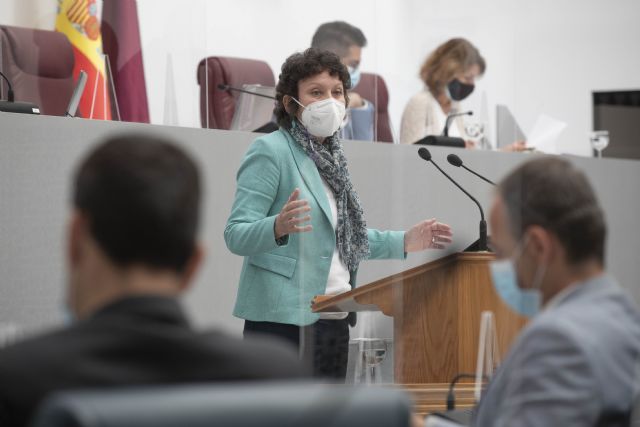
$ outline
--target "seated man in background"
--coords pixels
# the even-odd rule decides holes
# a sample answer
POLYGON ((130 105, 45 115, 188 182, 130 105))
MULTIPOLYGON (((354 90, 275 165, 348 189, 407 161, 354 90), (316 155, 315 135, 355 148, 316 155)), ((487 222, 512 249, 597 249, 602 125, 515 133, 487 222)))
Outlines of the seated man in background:
MULTIPOLYGON (((335 21, 320 25, 312 38, 311 47, 327 50, 336 54, 349 71, 352 89, 356 87, 360 79, 360 65, 362 49, 368 43, 361 30, 343 21, 335 21)), ((357 93, 350 89, 348 93, 349 99, 349 106, 345 120, 341 130, 340 138, 355 140, 374 141, 374 120, 375 108, 371 101, 365 100, 357 93)))
POLYGON ((604 269, 606 227, 603 212, 585 175, 569 162, 557 157, 541 157, 521 165, 500 183, 490 216, 492 241, 498 259, 490 267, 496 290, 511 307, 531 308, 541 303, 544 307, 523 330, 493 378, 473 415, 473 426, 609 426, 626 425, 638 382, 636 367, 640 359, 640 313, 630 298, 604 269))
POLYGON ((203 251, 196 239, 201 201, 201 187, 199 173, 193 161, 175 145, 154 137, 136 135, 113 138, 98 147, 84 160, 75 176, 73 195, 73 210, 70 216, 67 239, 68 277, 67 295, 68 307, 77 320, 69 327, 16 344, 0 351, 0 425, 24 426, 43 399, 52 392, 65 389, 193 382, 248 380, 299 376, 304 374, 293 351, 268 342, 235 339, 218 332, 196 332, 191 326, 177 299, 189 286, 201 263, 203 251))

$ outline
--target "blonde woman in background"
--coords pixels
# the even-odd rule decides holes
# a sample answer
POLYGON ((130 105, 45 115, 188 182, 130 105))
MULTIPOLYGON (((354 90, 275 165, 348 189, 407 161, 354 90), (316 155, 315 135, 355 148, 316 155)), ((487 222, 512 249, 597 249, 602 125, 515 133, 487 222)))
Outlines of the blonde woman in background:
MULTIPOLYGON (((463 110, 459 103, 473 92, 475 85, 475 80, 484 74, 486 67, 485 61, 476 47, 467 40, 462 38, 453 38, 441 45, 433 52, 429 56, 421 67, 420 76, 425 84, 425 88, 410 99, 403 113, 400 132, 400 142, 404 144, 412 144, 428 135, 442 135, 446 119, 450 113, 463 110)), ((460 116, 452 119, 449 129, 449 136, 464 138, 466 148, 473 148, 475 144, 465 132, 463 118, 460 116)), ((508 151, 520 151, 525 147, 525 142, 516 142, 509 147, 508 151)))

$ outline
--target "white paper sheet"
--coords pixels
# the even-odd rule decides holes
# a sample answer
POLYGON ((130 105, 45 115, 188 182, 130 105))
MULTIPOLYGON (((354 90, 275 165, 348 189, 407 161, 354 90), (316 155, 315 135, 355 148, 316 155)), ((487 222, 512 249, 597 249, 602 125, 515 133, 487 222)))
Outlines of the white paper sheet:
POLYGON ((566 127, 567 123, 543 114, 539 116, 528 136, 527 141, 527 145, 534 148, 539 151, 549 154, 559 154, 558 143, 558 139, 560 135, 566 127))

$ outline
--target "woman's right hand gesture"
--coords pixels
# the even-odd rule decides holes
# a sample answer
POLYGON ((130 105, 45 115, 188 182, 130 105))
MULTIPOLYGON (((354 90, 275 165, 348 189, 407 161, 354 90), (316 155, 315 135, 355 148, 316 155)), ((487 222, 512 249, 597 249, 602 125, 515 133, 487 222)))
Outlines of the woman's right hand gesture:
POLYGON ((286 203, 276 218, 274 229, 275 238, 279 239, 284 236, 289 234, 296 233, 307 232, 312 230, 312 224, 302 225, 312 220, 310 215, 301 216, 311 211, 306 200, 298 200, 300 191, 297 187, 289 197, 286 203))

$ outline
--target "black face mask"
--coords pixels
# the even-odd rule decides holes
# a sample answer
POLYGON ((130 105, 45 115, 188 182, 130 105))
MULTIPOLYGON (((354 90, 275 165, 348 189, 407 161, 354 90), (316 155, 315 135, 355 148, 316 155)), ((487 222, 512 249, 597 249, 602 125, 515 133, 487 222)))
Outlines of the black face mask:
POLYGON ((453 79, 448 85, 449 93, 452 99, 456 101, 460 101, 464 99, 470 95, 473 91, 475 86, 472 84, 466 84, 461 82, 457 79, 453 79))

